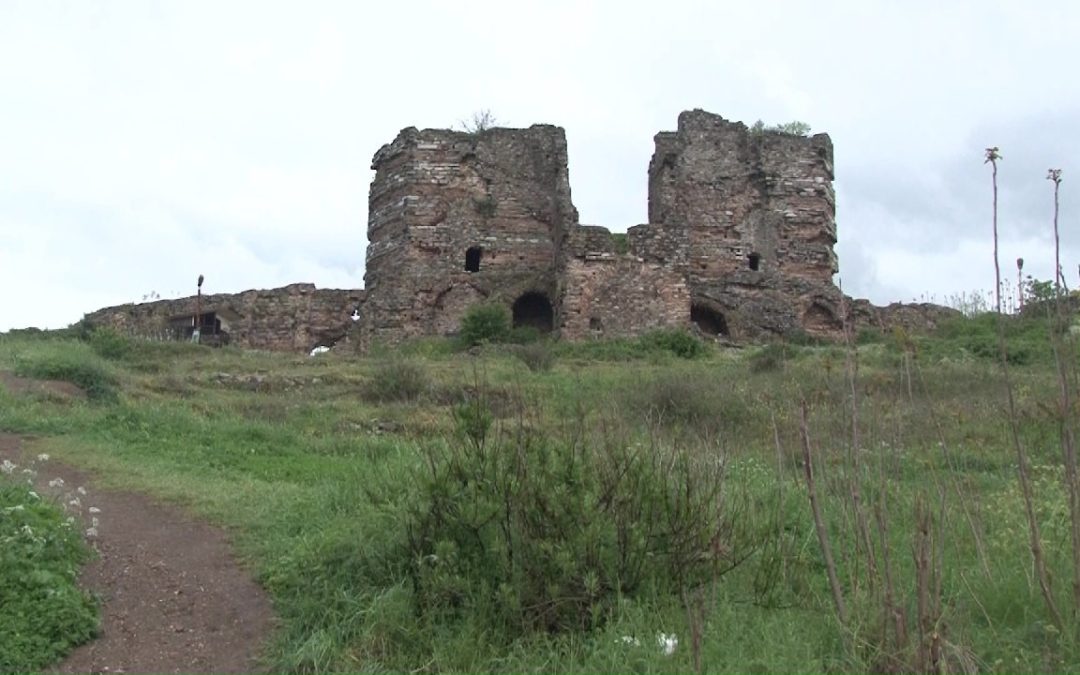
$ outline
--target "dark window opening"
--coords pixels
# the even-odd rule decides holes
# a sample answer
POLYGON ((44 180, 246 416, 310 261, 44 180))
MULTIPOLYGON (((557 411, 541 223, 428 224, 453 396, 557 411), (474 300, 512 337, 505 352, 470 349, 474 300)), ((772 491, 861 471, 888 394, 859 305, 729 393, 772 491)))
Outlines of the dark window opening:
POLYGON ((589 319, 589 326, 590 330, 597 331, 602 331, 602 320, 598 317, 594 316, 589 319))
POLYGON ((540 293, 528 292, 517 299, 514 303, 512 309, 513 327, 531 327, 543 333, 550 332, 553 328, 553 310, 550 302, 546 296, 540 293))
POLYGON ((199 318, 200 327, 203 332, 218 333, 221 329, 221 323, 214 312, 201 314, 199 318))
POLYGON ((708 335, 728 335, 728 329, 725 317, 722 313, 706 306, 694 304, 691 308, 691 321, 703 332, 708 335))
POLYGON ((471 247, 466 251, 465 260, 465 270, 468 272, 478 272, 480 268, 480 262, 482 254, 482 248, 478 247, 471 247))
POLYGON ((748 258, 749 269, 753 271, 758 271, 760 268, 761 256, 757 253, 751 253, 748 258))
POLYGON ((175 317, 169 321, 168 332, 170 338, 176 340, 193 340, 197 328, 199 333, 198 343, 214 346, 228 344, 230 339, 227 327, 216 313, 211 311, 194 316, 190 315, 175 317))

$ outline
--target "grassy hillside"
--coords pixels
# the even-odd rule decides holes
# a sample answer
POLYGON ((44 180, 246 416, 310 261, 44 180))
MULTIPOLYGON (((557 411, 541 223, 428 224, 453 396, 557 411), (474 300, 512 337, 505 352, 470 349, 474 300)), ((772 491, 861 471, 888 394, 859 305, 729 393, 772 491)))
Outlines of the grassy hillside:
MULTIPOLYGON (((309 357, 129 341, 103 332, 88 336, 0 336, 0 371, 74 381, 89 393, 87 400, 0 391, 0 429, 43 437, 34 449, 98 471, 105 481, 162 495, 232 529, 244 559, 272 595, 282 623, 271 653, 273 670, 730 672, 910 670, 935 664, 952 672, 1080 669, 1072 611, 1061 629, 1048 618, 1032 565, 991 322, 978 318, 952 323, 932 338, 863 335, 856 354, 838 346, 780 344, 737 350, 675 348, 667 338, 621 343, 491 346, 461 352, 435 340, 362 357, 335 352, 309 357), (842 622, 808 498, 807 455, 843 609, 842 622)), ((1071 609, 1071 543, 1058 434, 1057 390, 1046 327, 1034 319, 1009 319, 1019 435, 1031 458, 1035 505, 1058 606, 1071 609)))

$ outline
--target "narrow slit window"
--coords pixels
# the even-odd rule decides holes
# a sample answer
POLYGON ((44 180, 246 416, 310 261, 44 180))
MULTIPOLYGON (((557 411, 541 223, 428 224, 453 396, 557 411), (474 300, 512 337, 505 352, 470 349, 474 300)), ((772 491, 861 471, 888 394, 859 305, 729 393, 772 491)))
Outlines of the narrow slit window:
POLYGON ((482 249, 479 247, 471 247, 466 251, 465 260, 465 270, 468 272, 478 272, 480 268, 480 262, 482 254, 482 249))
POLYGON ((748 261, 749 269, 753 271, 759 271, 761 262, 761 258, 760 254, 756 253, 751 253, 748 257, 748 261))

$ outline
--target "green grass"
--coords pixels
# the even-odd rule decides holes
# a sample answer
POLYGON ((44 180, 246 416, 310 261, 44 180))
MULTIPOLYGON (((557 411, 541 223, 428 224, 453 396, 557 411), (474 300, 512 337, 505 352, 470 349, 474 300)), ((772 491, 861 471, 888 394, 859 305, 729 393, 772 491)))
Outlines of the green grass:
POLYGON ((97 608, 95 602, 76 585, 76 577, 79 567, 90 556, 77 525, 66 520, 66 514, 58 505, 40 497, 25 484, 16 482, 12 477, 23 475, 17 466, 11 475, 0 475, 0 627, 0 672, 27 672, 47 666, 93 636, 97 628, 97 608))
MULTIPOLYGON (((983 346, 994 327, 982 318, 950 325, 931 338, 874 338, 859 347, 860 470, 852 472, 850 391, 842 347, 802 343, 737 351, 690 346, 682 337, 543 345, 553 357, 534 369, 514 349, 493 344, 467 353, 431 339, 362 358, 332 352, 318 358, 95 338, 85 341, 33 335, 0 338, 0 367, 34 376, 107 383, 114 395, 87 401, 19 396, 0 391, 0 429, 43 436, 36 446, 75 464, 94 467, 108 484, 147 491, 191 508, 234 531, 240 557, 272 595, 282 625, 271 641, 268 667, 284 671, 574 671, 686 672, 694 668, 692 633, 700 631, 699 656, 705 670, 765 672, 866 671, 882 664, 881 602, 856 551, 847 493, 852 479, 861 486, 863 501, 884 514, 898 598, 915 636, 913 539, 916 500, 932 504, 942 572, 942 629, 956 670, 969 661, 983 671, 1076 670, 1080 665, 1076 642, 1049 629, 1032 577, 1014 458, 1002 416, 1003 394, 992 356, 983 346), (452 612, 426 610, 417 594, 416 561, 410 539, 433 447, 461 447, 454 409, 479 397, 503 438, 544 438, 549 444, 588 443, 591 450, 649 452, 666 448, 725 467, 722 512, 740 527, 721 532, 716 542, 734 568, 702 586, 671 581, 608 597, 589 630, 502 632, 477 593, 460 595, 452 612), (854 620, 846 632, 835 619, 802 479, 798 410, 805 400, 827 523, 854 620), (677 634, 680 646, 669 657, 659 650, 658 633, 677 634), (691 620, 686 598, 705 604, 700 619, 691 620), (915 344, 913 361, 903 356, 907 344, 915 344)), ((1054 414, 1054 383, 1044 327, 1012 324, 1015 372, 1022 436, 1037 467, 1037 506, 1059 603, 1068 607, 1069 541, 1054 414)), ((559 473, 565 494, 595 498, 596 484, 559 473)), ((671 516, 677 502, 655 496, 647 502, 671 516)))

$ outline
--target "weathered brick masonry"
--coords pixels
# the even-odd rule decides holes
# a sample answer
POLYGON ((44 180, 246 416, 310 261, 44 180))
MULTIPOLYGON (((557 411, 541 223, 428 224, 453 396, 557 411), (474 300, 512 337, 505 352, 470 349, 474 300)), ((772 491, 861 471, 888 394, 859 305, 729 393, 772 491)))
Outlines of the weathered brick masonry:
MULTIPOLYGON (((267 290, 251 290, 236 294, 219 294, 203 295, 201 303, 202 315, 214 319, 227 336, 230 344, 253 349, 306 352, 319 345, 332 345, 344 337, 353 321, 351 317, 355 309, 363 305, 365 292, 360 290, 317 289, 313 284, 294 284, 282 288, 267 290)), ((87 315, 84 320, 96 325, 107 326, 123 334, 159 339, 183 339, 182 329, 189 328, 196 311, 196 297, 187 298, 123 305, 102 309, 87 315)))
POLYGON ((397 341, 411 336, 453 333, 469 305, 496 301, 515 308, 516 322, 545 324, 565 339, 633 335, 658 327, 696 326, 705 333, 743 341, 800 330, 825 335, 839 331, 840 292, 831 281, 836 268, 832 146, 827 134, 807 138, 776 132, 753 132, 743 125, 700 110, 680 114, 677 131, 659 133, 649 172, 649 223, 630 228, 622 245, 604 228, 580 225, 570 197, 565 136, 561 128, 537 125, 524 130, 495 129, 476 133, 407 129, 374 156, 369 215, 366 285, 368 297, 362 322, 363 341, 397 341))
MULTIPOLYGON (((220 310, 212 321, 225 321, 233 345, 296 351, 334 342, 347 334, 363 349, 417 337, 454 334, 467 310, 478 303, 500 303, 512 309, 514 321, 570 340, 630 336, 661 327, 686 327, 741 343, 800 332, 838 338, 845 310, 854 328, 928 327, 954 311, 934 306, 891 305, 884 309, 844 298, 831 279, 837 270, 832 140, 824 133, 808 137, 753 129, 702 110, 681 113, 676 131, 658 133, 649 168, 648 223, 630 227, 625 235, 613 235, 604 228, 580 224, 571 198, 565 133, 551 125, 475 132, 408 128, 373 155, 367 235, 365 290, 317 290, 309 284, 204 298, 206 311, 220 310), (349 318, 359 308, 359 322, 349 318)), ((179 316, 194 313, 194 298, 106 308, 87 317, 129 333, 166 333, 179 316)))

